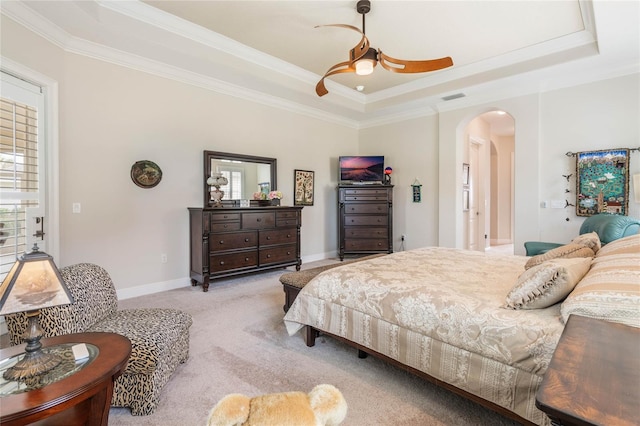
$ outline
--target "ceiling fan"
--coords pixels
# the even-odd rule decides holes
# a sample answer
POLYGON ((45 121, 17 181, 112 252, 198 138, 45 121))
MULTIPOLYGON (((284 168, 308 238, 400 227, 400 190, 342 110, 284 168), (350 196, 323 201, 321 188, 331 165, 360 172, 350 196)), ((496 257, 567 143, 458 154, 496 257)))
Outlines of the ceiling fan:
POLYGON ((365 34, 365 16, 370 10, 370 0, 359 0, 356 5, 356 9, 358 13, 362 14, 362 31, 356 27, 345 24, 335 24, 319 25, 314 28, 325 27, 338 27, 353 30, 361 34, 362 38, 359 43, 350 50, 348 61, 338 63, 330 68, 316 85, 316 92, 318 96, 325 96, 328 92, 324 83, 325 78, 336 74, 345 73, 355 73, 359 75, 367 75, 372 73, 375 66, 379 62, 382 67, 391 72, 404 73, 420 73, 438 70, 449 67, 453 65, 453 61, 451 57, 447 57, 430 60, 404 60, 393 58, 385 54, 379 49, 372 48, 368 39, 365 34))

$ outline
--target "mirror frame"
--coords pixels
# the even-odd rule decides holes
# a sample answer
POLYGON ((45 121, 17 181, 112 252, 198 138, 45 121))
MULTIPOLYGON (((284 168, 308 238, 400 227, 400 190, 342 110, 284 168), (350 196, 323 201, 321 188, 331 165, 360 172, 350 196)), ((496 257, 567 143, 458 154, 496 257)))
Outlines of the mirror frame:
MULTIPOLYGON (((204 158, 204 177, 203 181, 204 195, 204 207, 210 207, 210 200, 209 187, 206 182, 211 173, 211 160, 216 159, 231 160, 255 163, 266 164, 270 165, 270 176, 271 188, 278 188, 277 183, 277 159, 275 158, 238 154, 214 151, 204 150, 203 156, 204 158)), ((240 200, 223 200, 223 205, 232 205, 238 207, 240 200)))

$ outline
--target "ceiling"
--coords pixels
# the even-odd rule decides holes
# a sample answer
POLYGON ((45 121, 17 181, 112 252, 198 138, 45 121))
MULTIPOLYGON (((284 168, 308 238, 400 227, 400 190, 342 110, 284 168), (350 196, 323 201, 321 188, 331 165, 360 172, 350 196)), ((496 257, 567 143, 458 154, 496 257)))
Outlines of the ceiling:
POLYGON ((429 73, 413 74, 392 73, 378 66, 370 76, 346 74, 330 77, 326 84, 329 94, 321 98, 315 94, 314 86, 330 66, 348 59, 348 52, 360 41, 359 33, 342 28, 314 26, 339 23, 362 27, 362 16, 355 11, 356 1, 154 1, 1 1, 0 11, 67 50, 206 87, 224 93, 358 127, 381 121, 399 119, 514 95, 532 93, 638 71, 640 11, 639 2, 558 0, 494 1, 425 1, 371 0, 371 10, 366 16, 366 33, 373 46, 396 58, 418 60, 452 56, 454 67, 429 73), (442 99, 461 94, 465 95, 449 101, 442 99), (354 90, 357 85, 365 86, 362 92, 354 90))

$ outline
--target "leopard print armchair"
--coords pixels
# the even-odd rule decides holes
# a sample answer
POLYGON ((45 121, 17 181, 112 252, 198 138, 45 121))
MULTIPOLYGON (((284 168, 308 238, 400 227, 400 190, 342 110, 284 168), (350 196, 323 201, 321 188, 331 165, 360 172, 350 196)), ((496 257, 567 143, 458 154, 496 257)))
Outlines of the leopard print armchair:
MULTIPOLYGON (((116 292, 110 277, 104 269, 94 264, 84 263, 61 268, 61 275, 74 298, 74 304, 41 309, 40 321, 45 338, 65 334, 87 332, 110 332, 120 334, 130 339, 133 348, 125 372, 116 379, 111 406, 130 407, 132 415, 149 415, 157 408, 161 391, 179 364, 187 360, 189 353, 189 328, 193 321, 189 314, 175 309, 163 308, 117 309, 118 302, 116 292)), ((21 344, 27 321, 25 313, 5 315, 12 345, 21 344)))

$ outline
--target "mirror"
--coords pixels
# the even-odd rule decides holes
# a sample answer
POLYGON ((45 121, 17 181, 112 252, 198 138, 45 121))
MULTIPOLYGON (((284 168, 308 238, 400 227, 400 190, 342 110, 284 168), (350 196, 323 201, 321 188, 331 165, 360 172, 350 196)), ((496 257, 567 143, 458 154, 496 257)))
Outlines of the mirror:
POLYGON ((222 201, 222 205, 240 206, 240 200, 252 200, 254 192, 260 191, 262 186, 268 191, 277 189, 277 160, 273 158, 228 153, 212 151, 204 151, 204 207, 212 205, 209 192, 210 189, 206 182, 211 173, 221 172, 230 183, 220 188, 225 194, 222 201))

